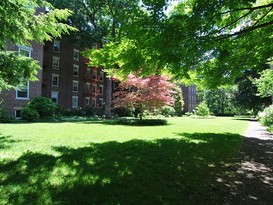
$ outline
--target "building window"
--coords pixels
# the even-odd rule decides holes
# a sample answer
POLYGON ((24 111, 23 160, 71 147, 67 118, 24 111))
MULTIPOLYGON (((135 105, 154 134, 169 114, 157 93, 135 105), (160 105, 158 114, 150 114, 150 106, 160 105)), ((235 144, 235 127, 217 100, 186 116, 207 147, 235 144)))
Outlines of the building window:
POLYGON ((22 56, 31 57, 32 48, 31 47, 23 46, 19 45, 18 47, 19 51, 18 49, 19 53, 19 55, 22 56))
POLYGON ((72 96, 72 108, 78 108, 78 96, 72 96))
POLYGON ((15 109, 15 119, 22 119, 22 108, 20 109, 15 109))
POLYGON ((95 94, 96 94, 97 87, 98 86, 94 85, 93 86, 92 92, 95 94))
POLYGON ((90 105, 90 97, 86 97, 86 104, 87 106, 90 105))
MULTIPOLYGON (((21 85, 17 86, 16 91, 16 99, 29 99, 29 82, 26 82, 21 85)), ((31 47, 23 46, 19 45, 18 48, 19 55, 29 57, 31 57, 32 48, 31 47)))
POLYGON ((78 88, 79 82, 77 81, 73 81, 73 92, 78 92, 78 88))
POLYGON ((100 81, 103 81, 104 79, 104 72, 102 71, 100 71, 100 81))
POLYGON ((79 61, 79 51, 80 50, 74 49, 73 56, 73 60, 75 61, 79 61))
POLYGON ((56 91, 51 91, 51 100, 57 104, 58 104, 58 92, 56 91))
POLYGON ((87 68, 87 75, 91 75, 91 69, 89 68, 87 68))
POLYGON ((89 92, 90 90, 90 83, 86 83, 86 91, 89 92))
POLYGON ((78 78, 79 74, 79 66, 77 65, 73 65, 73 76, 77 76, 78 78))
POLYGON ((99 92, 102 96, 103 94, 103 85, 100 85, 99 88, 99 92))
POLYGON ((104 103, 103 98, 99 98, 99 102, 98 106, 101 107, 105 104, 104 103))
POLYGON ((92 103, 95 108, 96 106, 96 98, 92 98, 92 103))
POLYGON ((27 82, 21 85, 17 86, 16 91, 16 99, 29 99, 29 82, 27 82))
POLYGON ((57 74, 52 74, 52 86, 58 87, 59 85, 59 75, 57 74))
POLYGON ((93 79, 96 80, 97 78, 97 71, 95 70, 93 70, 93 79))
POLYGON ((53 64, 52 65, 53 69, 59 69, 59 65, 60 59, 61 58, 53 56, 53 64))
POLYGON ((60 41, 56 40, 54 40, 53 45, 53 51, 58 52, 60 52, 60 41))

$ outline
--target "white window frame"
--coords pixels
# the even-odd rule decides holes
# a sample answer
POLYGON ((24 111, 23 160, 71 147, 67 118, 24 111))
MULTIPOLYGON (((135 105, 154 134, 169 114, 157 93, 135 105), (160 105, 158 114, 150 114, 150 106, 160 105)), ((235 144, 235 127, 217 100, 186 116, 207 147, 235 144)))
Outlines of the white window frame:
POLYGON ((89 106, 90 104, 90 97, 86 97, 86 105, 89 106))
POLYGON ((30 54, 26 57, 31 57, 31 56, 33 49, 33 48, 26 46, 18 45, 18 51, 19 55, 20 55, 21 50, 26 51, 30 54))
POLYGON ((52 78, 51 85, 55 87, 59 87, 59 74, 52 74, 52 78), (53 84, 54 80, 53 82, 54 77, 57 77, 57 85, 55 85, 53 84))
POLYGON ((86 84, 86 91, 88 91, 89 92, 91 88, 91 85, 88 81, 86 84))
POLYGON ((53 51, 59 53, 60 53, 60 41, 58 40, 54 40, 53 43, 53 51), (54 49, 57 48, 58 48, 58 50, 54 49), (55 44, 57 45, 59 46, 55 46, 55 44))
POLYGON ((79 61, 80 53, 78 49, 73 49, 73 60, 75 61, 79 61), (77 53, 77 56, 75 56, 75 53, 77 53))
POLYGON ((51 100, 54 102, 54 101, 52 100, 54 96, 56 98, 56 102, 55 103, 58 104, 59 94, 59 92, 57 91, 51 91, 51 100))
POLYGON ((99 107, 102 107, 104 104, 104 102, 103 98, 99 98, 99 107))
POLYGON ((52 68, 56 70, 59 70, 60 62, 60 58, 55 56, 53 56, 52 61, 52 68))
POLYGON ((79 65, 77 65, 73 64, 73 75, 74 77, 78 77, 79 75, 79 65), (75 74, 76 72, 76 76, 75 74))
POLYGON ((72 85, 72 91, 74 92, 78 92, 79 90, 79 81, 77 81, 73 80, 72 85), (74 88, 77 88, 77 90, 74 90, 74 88), (78 86, 73 86, 76 85, 78 86))
POLYGON ((17 86, 16 89, 16 99, 23 100, 29 100, 29 81, 27 81, 26 84, 26 89, 25 90, 27 91, 24 91, 28 94, 27 95, 26 97, 22 97, 18 96, 19 91, 20 92, 25 92, 21 90, 20 89, 21 86, 17 86))
POLYGON ((104 72, 102 71, 100 71, 100 81, 104 81, 104 72))
MULTIPOLYGON (((16 99, 23 100, 29 100, 30 91, 29 86, 29 81, 27 81, 26 84, 26 89, 25 89, 27 93, 27 96, 25 97, 20 97, 18 96, 18 92, 21 92, 20 87, 23 87, 21 86, 20 85, 16 87, 16 99)), ((30 47, 26 46, 18 45, 18 50, 19 56, 21 51, 25 51, 28 52, 28 56, 26 57, 31 57, 31 56, 33 49, 30 47)))
POLYGON ((73 108, 77 109, 78 107, 78 96, 72 96, 72 108, 73 108), (76 103, 76 105, 74 105, 74 104, 74 99, 76 103))
POLYGON ((99 85, 99 91, 100 93, 98 94, 103 95, 104 90, 104 86, 103 85, 99 85))
POLYGON ((16 107, 15 109, 14 107, 14 118, 18 120, 21 119, 22 119, 22 109, 24 108, 20 107, 16 107), (20 115, 21 116, 17 117, 17 112, 20 111, 20 115))
POLYGON ((93 70, 92 74, 93 76, 93 80, 97 80, 97 70, 93 70))
POLYGON ((97 89, 97 85, 95 84, 93 84, 92 88, 93 86, 92 91, 92 93, 96 94, 97 89))
POLYGON ((87 68, 87 75, 91 75, 91 69, 89 68, 87 68))

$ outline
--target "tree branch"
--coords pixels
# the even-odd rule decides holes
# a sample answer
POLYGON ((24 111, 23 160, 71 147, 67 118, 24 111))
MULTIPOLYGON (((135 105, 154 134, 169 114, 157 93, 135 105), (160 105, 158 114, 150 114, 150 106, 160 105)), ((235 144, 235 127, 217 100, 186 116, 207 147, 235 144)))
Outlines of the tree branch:
POLYGON ((252 11, 260 9, 269 7, 273 7, 273 3, 268 4, 255 7, 250 7, 240 8, 232 10, 226 11, 227 12, 223 12, 220 14, 225 14, 238 11, 248 10, 252 11))
POLYGON ((238 32, 236 32, 232 34, 224 35, 218 37, 221 37, 217 39, 220 40, 228 38, 239 35, 241 35, 254 30, 268 26, 273 25, 273 21, 270 21, 262 24, 258 24, 260 25, 250 27, 246 29, 244 29, 238 32))

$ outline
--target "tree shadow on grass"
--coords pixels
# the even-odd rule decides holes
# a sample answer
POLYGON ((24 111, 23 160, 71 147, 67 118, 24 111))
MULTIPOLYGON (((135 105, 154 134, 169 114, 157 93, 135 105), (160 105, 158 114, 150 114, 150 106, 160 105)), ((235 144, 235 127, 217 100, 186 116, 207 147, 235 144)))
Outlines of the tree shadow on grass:
POLYGON ((22 142, 22 140, 16 140, 12 139, 12 136, 5 136, 0 133, 0 150, 3 149, 3 150, 6 149, 10 148, 14 143, 22 142))
POLYGON ((0 204, 119 204, 218 204, 224 204, 229 189, 227 181, 234 174, 228 169, 233 162, 233 154, 241 140, 241 136, 227 133, 222 134, 204 133, 179 133, 177 139, 161 139, 153 141, 133 140, 123 143, 119 143, 114 141, 98 144, 93 143, 86 147, 76 149, 68 147, 53 147, 60 155, 55 156, 29 152, 24 154, 16 160, 0 164, 0 204))

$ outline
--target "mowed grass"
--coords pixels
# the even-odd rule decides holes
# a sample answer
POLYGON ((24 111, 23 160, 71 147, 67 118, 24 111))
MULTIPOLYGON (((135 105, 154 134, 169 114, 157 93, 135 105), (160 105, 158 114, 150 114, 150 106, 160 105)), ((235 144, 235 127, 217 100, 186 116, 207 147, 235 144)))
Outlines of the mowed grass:
POLYGON ((234 157, 241 142, 242 136, 248 125, 247 121, 230 118, 200 119, 182 118, 169 118, 167 126, 130 126, 112 125, 104 121, 93 121, 50 123, 28 123, 0 124, 0 204, 150 204, 223 204, 227 198, 229 190, 228 185, 229 181, 233 176, 232 164, 235 163, 234 157))

